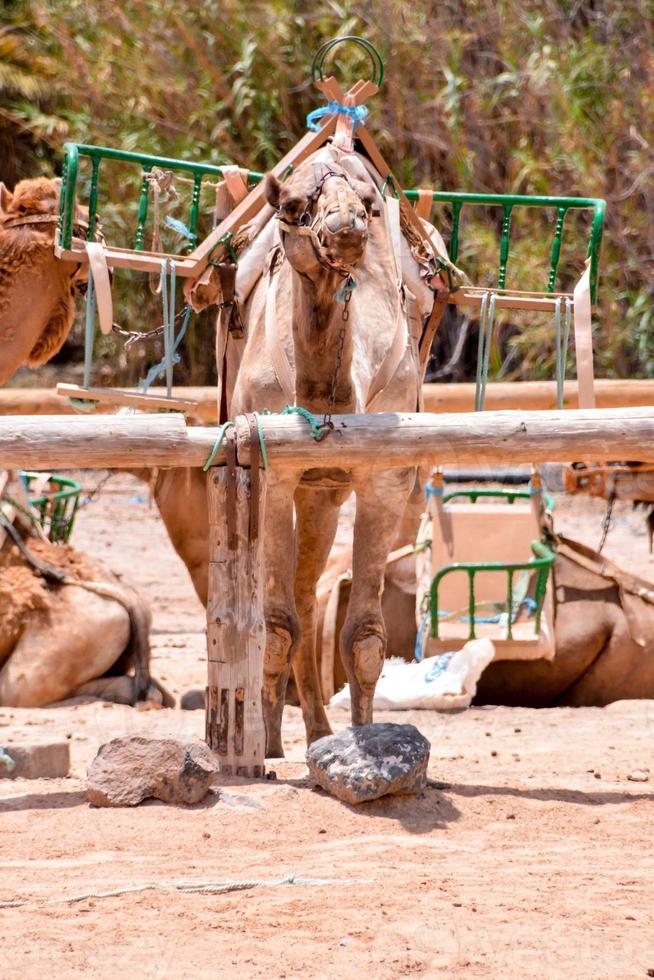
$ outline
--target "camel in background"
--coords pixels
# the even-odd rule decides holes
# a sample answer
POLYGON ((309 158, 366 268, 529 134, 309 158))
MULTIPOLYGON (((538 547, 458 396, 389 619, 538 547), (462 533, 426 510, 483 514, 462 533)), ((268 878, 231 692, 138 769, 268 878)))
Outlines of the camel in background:
POLYGON ((81 694, 131 704, 144 700, 172 704, 170 697, 149 677, 150 652, 149 633, 151 618, 149 608, 130 586, 122 582, 101 563, 67 545, 53 545, 41 536, 6 499, 0 513, 0 706, 39 707, 81 694))
MULTIPOLYGON (((59 210, 60 180, 41 177, 20 181, 12 193, 0 182, 0 384, 5 384, 23 364, 35 367, 46 363, 60 350, 72 327, 75 311, 75 293, 86 281, 85 267, 77 263, 56 259, 53 248, 59 210)), ((78 205, 75 212, 74 226, 78 234, 85 238, 89 210, 78 205)))

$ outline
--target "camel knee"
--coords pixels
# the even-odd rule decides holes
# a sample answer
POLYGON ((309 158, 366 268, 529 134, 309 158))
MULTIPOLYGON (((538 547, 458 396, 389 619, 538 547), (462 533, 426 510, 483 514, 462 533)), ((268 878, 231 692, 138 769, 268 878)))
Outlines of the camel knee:
POLYGON ((382 670, 386 651, 386 640, 385 631, 381 623, 358 627, 348 636, 345 630, 345 641, 342 652, 344 661, 349 664, 361 691, 372 694, 382 670))
POLYGON ((299 623, 295 617, 284 613, 267 618, 266 627, 266 644, 264 662, 264 671, 267 678, 274 681, 287 672, 290 666, 291 658, 299 637, 299 623))
POLYGON ((353 665, 356 676, 362 689, 367 690, 374 689, 382 670, 385 652, 385 644, 382 638, 375 636, 369 636, 361 640, 355 642, 353 646, 353 665))

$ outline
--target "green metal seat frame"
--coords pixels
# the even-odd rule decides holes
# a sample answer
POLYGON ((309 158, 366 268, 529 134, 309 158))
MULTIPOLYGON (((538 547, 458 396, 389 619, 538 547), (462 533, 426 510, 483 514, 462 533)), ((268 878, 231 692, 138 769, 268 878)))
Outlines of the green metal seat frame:
MULTIPOLYGON (((187 224, 190 233, 188 252, 196 246, 202 182, 207 178, 222 178, 221 168, 215 165, 74 143, 66 143, 63 169, 59 229, 59 244, 68 251, 72 246, 74 217, 78 186, 80 156, 91 160, 91 172, 88 201, 89 213, 88 241, 95 236, 98 206, 98 181, 102 161, 119 161, 141 167, 141 184, 133 251, 143 251, 148 210, 149 184, 147 176, 155 167, 192 175, 193 182, 191 201, 187 224)), ((555 208, 557 216, 551 248, 549 269, 543 292, 552 294, 555 290, 566 217, 571 210, 592 210, 592 221, 586 254, 590 261, 591 301, 596 303, 599 268, 599 259, 606 205, 604 199, 570 197, 482 194, 435 191, 432 195, 434 202, 452 205, 452 225, 448 250, 453 264, 458 260, 461 210, 468 206, 490 206, 502 208, 503 214, 496 290, 505 290, 510 249, 511 218, 516 208, 555 208)), ((260 182, 265 174, 248 170, 248 181, 253 184, 260 182)), ((406 190, 408 200, 418 200, 419 190, 406 190)))
MULTIPOLYGON (((30 498, 30 505, 39 513, 39 523, 51 542, 56 543, 67 543, 71 536, 82 490, 81 484, 74 480, 56 475, 51 475, 48 482, 55 488, 54 492, 45 492, 38 497, 30 498)), ((29 493, 30 484, 41 474, 35 472, 25 471, 19 471, 19 475, 29 493)))
MULTIPOLYGON (((534 632, 539 633, 549 573, 556 556, 545 541, 531 541, 532 558, 522 562, 454 562, 440 568, 432 580, 430 591, 430 603, 431 637, 439 639, 439 587, 443 577, 457 571, 468 575, 468 612, 469 628, 468 639, 476 639, 476 618, 475 575, 481 572, 505 572, 507 576, 506 608, 507 614, 507 640, 512 640, 514 594, 513 581, 515 573, 525 571, 536 575, 534 594, 534 632)), ((475 503, 478 498, 501 498, 512 504, 517 499, 533 499, 533 491, 481 489, 466 489, 453 491, 443 495, 443 504, 457 497, 465 497, 475 503)), ((550 495, 544 495, 544 504, 550 514, 555 504, 550 495)))

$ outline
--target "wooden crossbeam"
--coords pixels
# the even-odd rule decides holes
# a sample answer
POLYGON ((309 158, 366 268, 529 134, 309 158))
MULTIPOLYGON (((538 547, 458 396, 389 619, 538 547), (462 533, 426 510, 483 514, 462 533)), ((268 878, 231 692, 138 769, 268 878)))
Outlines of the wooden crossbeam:
MULTIPOLYGON (((639 460, 654 464, 654 406, 642 408, 547 411, 495 411, 439 415, 424 413, 391 413, 333 416, 334 431, 319 443, 311 438, 307 421, 299 416, 260 416, 270 469, 303 470, 319 467, 388 469, 426 463, 441 465, 503 466, 518 463, 639 460)), ((0 469, 113 468, 203 466, 213 447, 218 433, 217 427, 187 427, 181 415, 0 417, 0 469)), ((238 466, 250 465, 250 430, 246 418, 236 418, 238 466)), ((217 464, 225 461, 222 450, 216 456, 217 464)))
MULTIPOLYGON (((539 410, 556 408, 557 390, 555 381, 527 381, 523 382, 489 382, 486 389, 485 408, 489 410, 539 410)), ((33 415, 74 414, 74 409, 54 389, 34 388, 5 388, 0 389, 0 417, 8 415, 27 416, 33 415)), ((598 379, 595 383, 597 408, 622 408, 654 405, 654 379, 598 379)), ((452 413, 474 411, 475 382, 457 383, 427 383, 422 386, 424 410, 433 413, 452 413)), ((186 414, 206 424, 215 424, 217 420, 216 387, 200 387, 173 387, 173 398, 194 406, 184 410, 186 414)), ((564 383, 564 407, 576 409, 578 402, 578 387, 575 379, 564 383)), ((94 412, 107 414, 113 410, 112 400, 99 401, 94 412)), ((150 389, 150 394, 161 398, 168 405, 164 387, 157 386, 150 389)), ((138 389, 126 389, 125 395, 139 395, 138 389)))
POLYGON ((167 410, 193 413, 197 408, 198 403, 194 400, 181 398, 174 395, 169 397, 153 392, 144 392, 95 387, 88 387, 70 384, 61 383, 56 386, 56 394, 61 397, 92 401, 113 406, 128 406, 147 411, 167 410))

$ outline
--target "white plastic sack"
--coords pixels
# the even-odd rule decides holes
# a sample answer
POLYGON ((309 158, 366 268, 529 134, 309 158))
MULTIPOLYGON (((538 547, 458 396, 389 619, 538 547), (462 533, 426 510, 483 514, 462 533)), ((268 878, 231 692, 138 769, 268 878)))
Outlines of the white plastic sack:
MULTIPOLYGON (((408 663, 398 658, 387 660, 377 684, 374 700, 374 709, 385 710, 428 709, 446 711, 463 709, 469 706, 476 692, 477 683, 484 669, 494 657, 494 646, 488 638, 469 640, 460 650, 446 653, 417 662, 408 663)), ((350 689, 348 684, 329 701, 329 707, 350 707, 350 689)))

